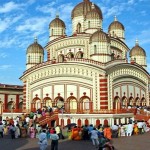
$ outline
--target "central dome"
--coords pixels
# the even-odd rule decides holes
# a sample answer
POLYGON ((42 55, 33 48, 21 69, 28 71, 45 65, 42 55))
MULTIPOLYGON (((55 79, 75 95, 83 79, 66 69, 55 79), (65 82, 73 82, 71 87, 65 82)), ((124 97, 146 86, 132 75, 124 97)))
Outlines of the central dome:
MULTIPOLYGON (((72 20, 74 17, 82 16, 86 16, 88 12, 92 10, 92 2, 91 2, 88 0, 84 0, 84 1, 80 3, 76 6, 75 7, 72 11, 71 18, 72 16, 72 20)), ((94 4, 95 8, 95 10, 99 15, 101 20, 103 17, 102 16, 102 12, 98 6, 94 4)))

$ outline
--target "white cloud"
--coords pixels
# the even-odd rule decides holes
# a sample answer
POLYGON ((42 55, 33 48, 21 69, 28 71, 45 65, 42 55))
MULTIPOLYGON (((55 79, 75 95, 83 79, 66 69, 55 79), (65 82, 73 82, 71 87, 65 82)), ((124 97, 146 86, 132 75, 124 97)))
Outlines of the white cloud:
POLYGON ((39 6, 35 9, 44 13, 49 13, 54 12, 52 11, 56 9, 56 7, 53 8, 53 6, 57 3, 53 1, 53 2, 50 3, 46 5, 42 6, 39 6))
POLYGON ((46 25, 48 29, 48 26, 47 26, 49 22, 49 17, 33 17, 35 18, 30 18, 26 20, 25 21, 23 24, 16 27, 16 31, 20 32, 21 33, 27 33, 32 31, 33 32, 37 32, 41 34, 46 32, 48 30, 45 30, 46 25))
POLYGON ((7 54, 5 53, 0 53, 0 58, 6 58, 7 56, 7 54))
POLYGON ((128 0, 128 4, 130 5, 131 3, 131 5, 135 3, 135 1, 133 0, 128 0))
POLYGON ((6 3, 2 6, 0 6, 0 13, 6 13, 16 10, 20 9, 23 5, 24 4, 17 4, 12 1, 11 1, 7 3, 6 3))
POLYGON ((6 70, 12 67, 11 65, 0 65, 0 70, 6 70))
POLYGON ((5 19, 0 19, 0 33, 4 31, 8 28, 13 24, 20 20, 23 16, 24 15, 19 15, 21 16, 15 16, 17 17, 12 16, 4 18, 5 19))

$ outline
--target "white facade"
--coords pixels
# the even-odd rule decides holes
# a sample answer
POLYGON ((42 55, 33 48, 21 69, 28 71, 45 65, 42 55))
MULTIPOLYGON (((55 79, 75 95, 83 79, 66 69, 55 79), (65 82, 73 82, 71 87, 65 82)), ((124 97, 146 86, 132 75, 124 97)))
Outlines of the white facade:
MULTIPOLYGON (((47 61, 36 65, 26 70, 21 78, 24 84, 24 110, 29 111, 32 109, 37 109, 43 106, 57 106, 57 102, 61 99, 64 103, 66 115, 64 122, 67 124, 68 114, 76 114, 77 117, 72 117, 72 119, 79 118, 83 121, 88 118, 90 123, 94 123, 99 117, 104 120, 100 114, 102 112, 107 112, 120 109, 124 106, 133 105, 131 106, 141 105, 139 106, 149 105, 148 86, 150 79, 148 72, 141 66, 135 63, 133 64, 127 62, 127 54, 129 49, 125 42, 118 38, 105 34, 101 34, 97 25, 93 25, 94 29, 87 29, 87 23, 89 20, 84 21, 84 16, 81 15, 73 17, 72 22, 72 36, 58 37, 54 40, 53 39, 46 45, 47 57, 47 61), (86 115, 90 113, 97 114, 94 120, 91 115, 86 115), (98 32, 98 37, 92 35, 96 32, 98 32)), ((125 122, 124 118, 133 117, 133 114, 120 114, 119 118, 125 122)), ((124 38, 124 32, 117 30, 118 37, 124 38)), ((112 115, 106 117, 112 125, 113 119, 118 117, 112 118, 112 115)), ((82 2, 84 7, 86 7, 85 3, 91 4, 91 2, 87 0, 82 2)), ((74 13, 76 8, 78 10, 78 4, 74 9, 72 13, 74 13)), ((95 22, 91 19, 91 23, 95 22)), ((95 20, 96 24, 99 20, 95 20)), ((74 122, 78 120, 71 120, 74 122)))

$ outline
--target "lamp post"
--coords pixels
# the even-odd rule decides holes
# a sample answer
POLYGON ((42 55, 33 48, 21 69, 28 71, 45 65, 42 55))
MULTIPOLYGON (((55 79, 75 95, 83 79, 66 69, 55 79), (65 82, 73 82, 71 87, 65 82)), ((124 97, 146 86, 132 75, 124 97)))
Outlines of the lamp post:
POLYGON ((62 115, 61 118, 61 126, 63 127, 64 124, 63 119, 64 106, 64 101, 62 100, 58 100, 57 104, 57 108, 60 110, 61 110, 62 115))

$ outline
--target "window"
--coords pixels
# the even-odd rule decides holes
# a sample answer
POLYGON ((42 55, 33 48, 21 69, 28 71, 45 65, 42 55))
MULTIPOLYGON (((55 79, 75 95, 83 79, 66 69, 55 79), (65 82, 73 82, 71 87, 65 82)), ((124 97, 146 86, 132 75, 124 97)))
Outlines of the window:
POLYGON ((30 56, 28 56, 28 63, 30 63, 30 56))
POLYGON ((59 55, 58 56, 58 62, 63 62, 64 60, 64 56, 65 55, 61 54, 59 55))
POLYGON ((53 36, 53 28, 51 31, 51 36, 53 36))
POLYGON ((97 48, 95 44, 94 47, 94 53, 97 53, 97 48))
POLYGON ((76 110, 77 108, 77 103, 75 99, 74 99, 70 101, 70 109, 72 110, 76 110))
POLYGON ((90 28, 90 21, 88 21, 88 28, 90 28))
POLYGON ((81 33, 81 24, 79 22, 77 25, 77 33, 81 33))

